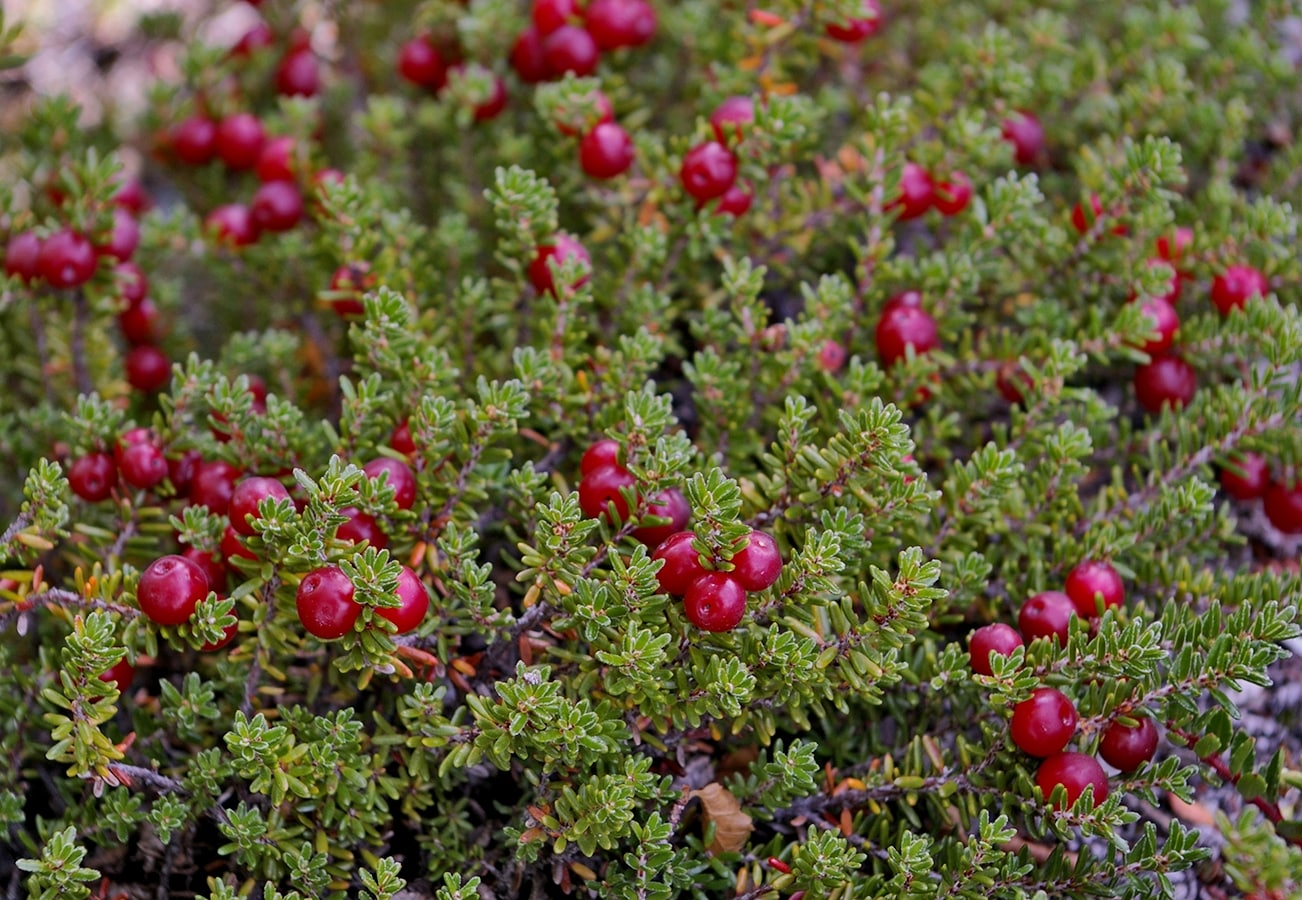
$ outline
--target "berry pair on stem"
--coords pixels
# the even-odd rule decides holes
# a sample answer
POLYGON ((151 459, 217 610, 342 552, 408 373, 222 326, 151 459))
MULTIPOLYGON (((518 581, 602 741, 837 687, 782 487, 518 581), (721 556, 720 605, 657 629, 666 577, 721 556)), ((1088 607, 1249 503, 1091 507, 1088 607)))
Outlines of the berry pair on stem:
POLYGON ((740 624, 745 612, 747 593, 765 590, 777 581, 782 569, 781 555, 773 538, 765 532, 752 531, 744 538, 745 542, 732 556, 732 569, 728 572, 705 569, 693 544, 696 536, 692 531, 681 531, 668 537, 656 549, 652 556, 664 562, 657 575, 662 592, 683 598, 685 615, 692 624, 705 631, 726 632, 740 624))

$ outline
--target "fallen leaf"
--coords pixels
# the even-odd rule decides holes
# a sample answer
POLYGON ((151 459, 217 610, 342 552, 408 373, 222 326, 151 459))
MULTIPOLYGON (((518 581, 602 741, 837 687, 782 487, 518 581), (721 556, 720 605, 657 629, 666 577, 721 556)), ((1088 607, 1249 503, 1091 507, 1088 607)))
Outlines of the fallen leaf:
POLYGON ((702 802, 705 822, 715 824, 715 835, 709 849, 713 854, 740 850, 746 843, 754 827, 750 816, 741 811, 740 802, 726 788, 717 782, 691 792, 690 796, 699 798, 702 802))

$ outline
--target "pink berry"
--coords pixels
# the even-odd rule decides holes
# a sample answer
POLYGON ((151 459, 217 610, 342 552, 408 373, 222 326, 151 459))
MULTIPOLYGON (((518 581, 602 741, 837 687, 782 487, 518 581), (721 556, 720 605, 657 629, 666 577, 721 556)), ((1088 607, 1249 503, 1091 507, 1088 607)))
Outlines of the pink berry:
POLYGON ((662 592, 674 596, 682 596, 696 579, 708 571, 700 564, 699 555, 692 545, 696 535, 690 531, 682 531, 667 537, 652 553, 652 560, 663 560, 663 565, 656 575, 662 592))
POLYGON ((1141 311, 1151 324, 1155 336, 1145 341, 1139 348, 1150 356, 1158 356, 1166 352, 1173 344, 1180 325, 1179 317, 1175 309, 1167 299, 1160 297, 1150 297, 1142 302, 1141 311))
POLYGON ((416 630, 424 619, 429 610, 430 598, 428 589, 412 569, 403 565, 395 589, 400 605, 396 607, 378 607, 375 611, 377 615, 393 623, 396 628, 396 634, 405 634, 416 630))
POLYGON ((94 276, 99 257, 91 243, 82 233, 69 229, 63 229, 47 237, 41 246, 37 260, 40 274, 54 288, 70 288, 82 286, 94 276))
POLYGON ((1211 300, 1222 316, 1227 316, 1234 308, 1243 308, 1251 298, 1263 296, 1269 292, 1269 285, 1265 275, 1253 267, 1246 265, 1231 265, 1214 279, 1211 291, 1211 300))
POLYGON ((746 590, 726 572, 707 572, 694 580, 688 587, 684 595, 684 611, 689 622, 702 630, 713 632, 726 632, 736 627, 744 617, 746 606, 746 590))
POLYGON ((657 17, 654 7, 645 0, 590 0, 585 11, 585 26, 599 48, 604 51, 644 45, 653 38, 657 29, 657 17))
POLYGON ((882 365, 889 367, 905 359, 908 347, 912 347, 916 355, 922 355, 940 346, 936 321, 930 314, 920 308, 909 306, 898 306, 885 310, 875 330, 875 342, 882 365))
POLYGON ((932 207, 935 197, 935 185, 926 169, 914 162, 906 162, 901 172, 899 194, 886 208, 898 211, 898 218, 903 221, 920 217, 932 207))
POLYGON ((971 634, 969 644, 969 659, 971 668, 975 673, 988 676, 993 674, 990 659, 991 654, 1008 657, 1017 648, 1023 646, 1022 638, 1015 629, 1005 623, 993 623, 977 629, 971 634))
POLYGON ((968 206, 973 195, 973 186, 969 177, 963 171, 953 170, 946 180, 934 181, 932 204, 941 214, 947 217, 958 215, 968 206))
POLYGON ((1047 801, 1058 786, 1065 787, 1065 805, 1055 804, 1055 808, 1062 809, 1074 805, 1087 788, 1092 786, 1093 806, 1097 806, 1107 798, 1109 791, 1106 773, 1094 757, 1076 752, 1063 752, 1047 758, 1037 770, 1036 777, 1037 785, 1047 801))
POLYGON ((740 143, 748 126, 753 123, 755 115, 753 98, 745 95, 730 96, 720 103, 710 115, 709 119, 719 143, 726 145, 740 143))
POLYGON ((280 232, 290 230, 301 220, 304 210, 303 197, 293 181, 273 181, 261 184, 254 195, 250 208, 250 213, 254 227, 259 231, 280 232))
POLYGON ((1178 356, 1161 356, 1153 359, 1150 363, 1137 367, 1134 377, 1134 389, 1140 405, 1149 412, 1159 412, 1166 406, 1176 409, 1184 408, 1192 398, 1197 388, 1197 377, 1193 367, 1178 356))
POLYGON ((1034 595, 1025 602, 1018 615, 1018 628, 1024 639, 1028 642, 1041 638, 1056 638, 1060 644, 1064 645, 1068 642, 1070 620, 1076 615, 1075 605, 1069 596, 1064 593, 1050 590, 1034 595))
POLYGON ((1240 501, 1249 501, 1263 497, 1269 485, 1269 465, 1265 457, 1260 454, 1249 452, 1230 458, 1219 471, 1219 481, 1223 489, 1233 498, 1240 501))
POLYGON ((603 439, 595 442, 587 448, 580 459, 580 471, 583 476, 598 468, 619 465, 620 445, 618 441, 611 439, 603 439))
POLYGON ((643 518, 652 516, 667 519, 666 523, 653 526, 645 525, 632 530, 632 537, 653 550, 670 536, 683 530, 690 519, 691 509, 685 497, 678 488, 670 488, 650 498, 643 518))
POLYGON ((441 89, 447 81, 447 67, 437 49, 427 35, 422 35, 405 42, 400 48, 397 65, 398 72, 402 78, 412 84, 434 91, 441 89))
POLYGON ((620 490, 636 486, 636 479, 629 471, 617 466, 608 466, 591 470, 581 478, 578 489, 579 503, 584 515, 590 518, 595 518, 606 515, 608 505, 612 503, 621 521, 627 519, 629 512, 629 506, 620 490))
POLYGON ((1031 166, 1038 162, 1044 150, 1045 139, 1043 127, 1036 116, 1027 112, 1017 112, 1003 123, 1002 130, 1003 138, 1013 145, 1015 161, 1020 165, 1031 166))
POLYGON ((364 464, 363 469, 369 479, 376 480, 387 475, 387 482, 394 490, 394 501, 399 509, 408 510, 413 507, 417 494, 417 484, 415 475, 410 467, 401 461, 388 457, 377 457, 364 464))
POLYGON ((782 567, 782 558, 776 542, 769 534, 759 531, 752 531, 747 540, 747 544, 732 556, 733 571, 729 574, 747 591, 762 591, 773 585, 779 578, 782 567))
POLYGON ((159 625, 174 626, 185 622, 193 615, 199 601, 205 598, 210 590, 208 578, 196 563, 180 555, 169 555, 153 561, 141 575, 137 587, 137 603, 144 614, 159 625))
POLYGON ((1087 560, 1076 565, 1067 575, 1064 589, 1074 605, 1077 614, 1084 618, 1097 617, 1101 603, 1103 609, 1122 606, 1125 594, 1124 584, 1118 572, 1107 561, 1087 560))
POLYGON ((613 178, 626 172, 633 164, 635 157, 635 147, 631 137, 623 127, 612 121, 604 121, 596 124, 580 141, 579 159, 582 170, 591 177, 603 180, 613 178))
POLYGON ((355 587, 346 574, 336 566, 324 566, 309 573, 300 583, 296 592, 296 609, 301 623, 307 632, 322 640, 331 640, 341 638, 352 630, 362 608, 354 599, 355 587))
POLYGON ((218 126, 215 146, 217 154, 228 167, 234 170, 245 170, 253 168, 257 162, 266 140, 265 132, 260 120, 251 113, 244 112, 229 116, 222 120, 218 126))
POLYGON ((1031 697, 1015 705, 1010 723, 1010 734, 1014 743, 1025 753, 1039 757, 1048 757, 1062 750, 1074 735, 1078 721, 1077 711, 1069 698, 1054 688, 1037 688, 1032 692, 1031 697))
MULTIPOLYGON (((540 246, 528 268, 529 281, 537 292, 556 294, 556 288, 551 261, 555 259, 557 265, 569 259, 579 261, 581 270, 589 273, 591 266, 591 259, 584 245, 568 233, 560 232, 555 237, 553 244, 540 246)), ((590 275, 584 274, 570 284, 570 289, 576 289, 589 281, 590 275)))
POLYGON ((1123 725, 1120 721, 1112 721, 1104 732, 1099 745, 1099 754, 1110 765, 1126 773, 1134 772, 1143 764, 1152 760, 1157 748, 1159 737, 1157 728, 1152 719, 1145 717, 1138 717, 1134 726, 1123 725))
POLYGON ((879 0, 863 0, 862 9, 863 15, 844 22, 828 24, 825 28, 825 33, 834 40, 846 43, 858 43, 877 33, 884 23, 881 7, 879 0))
POLYGON ((723 195, 736 182, 738 166, 736 157, 719 141, 709 141, 692 147, 684 157, 680 170, 680 179, 685 190, 699 205, 723 195))
POLYGON ((570 71, 579 77, 591 75, 596 71, 600 52, 592 36, 583 28, 571 25, 564 25, 542 38, 542 54, 549 71, 558 76, 570 71))
POLYGON ((235 485, 229 504, 228 511, 231 526, 241 535, 248 536, 258 533, 252 521, 260 518, 259 505, 264 500, 289 500, 289 493, 279 480, 267 477, 254 476, 244 479, 235 485))

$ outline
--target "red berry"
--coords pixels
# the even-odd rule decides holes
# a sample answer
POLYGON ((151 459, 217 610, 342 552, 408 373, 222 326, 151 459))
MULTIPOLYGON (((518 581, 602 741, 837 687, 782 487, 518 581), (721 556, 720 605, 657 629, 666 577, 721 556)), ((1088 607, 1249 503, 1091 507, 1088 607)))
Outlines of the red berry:
POLYGON ((724 214, 739 218, 749 210, 753 201, 753 194, 739 184, 734 184, 719 198, 715 206, 715 211, 720 214, 724 214))
POLYGON ((1173 233, 1164 234, 1157 239, 1155 246, 1155 251, 1160 258, 1170 263, 1179 270, 1179 264, 1183 259, 1186 253, 1193 246, 1194 234, 1193 229, 1186 227, 1177 227, 1173 233))
POLYGON ((4 260, 4 268, 7 275, 19 278, 30 284, 40 273, 39 259, 43 241, 33 232, 21 232, 11 236, 7 245, 4 260))
POLYGON ((1025 640, 1029 642, 1042 637, 1058 639, 1059 643, 1065 645, 1068 639, 1070 619, 1075 616, 1075 607, 1071 599, 1065 593, 1050 590, 1034 595, 1025 602, 1018 614, 1018 628, 1025 640))
POLYGON ((644 0, 593 0, 588 4, 585 14, 585 24, 600 50, 612 50, 620 48, 641 46, 652 39, 657 29, 657 17, 654 7, 644 0))
POLYGON ((1076 565, 1067 575, 1064 590, 1071 599, 1078 615, 1084 618, 1096 617, 1099 613, 1100 598, 1104 609, 1121 606, 1125 596, 1124 584, 1120 576, 1112 565, 1104 561, 1085 560, 1076 565))
POLYGON ((261 49, 271 46, 276 41, 273 32, 265 22, 259 21, 233 45, 229 54, 234 57, 246 57, 261 49))
POLYGON ((232 564, 235 559, 258 560, 257 555, 245 545, 239 534, 229 523, 224 530, 220 545, 220 551, 229 571, 239 574, 239 569, 232 564))
MULTIPOLYGON (((1097 194, 1091 194, 1089 198, 1089 212, 1080 201, 1073 208, 1071 219, 1073 226, 1080 234, 1084 234, 1102 217, 1106 216, 1111 217, 1112 213, 1105 213, 1101 199, 1097 194)), ((1113 224, 1110 230, 1113 235, 1124 235, 1128 233, 1128 227, 1123 223, 1113 224)))
POLYGON ((595 73, 599 58, 599 50, 591 35, 585 29, 571 25, 564 25, 542 38, 542 53, 548 69, 554 75, 559 76, 570 71, 581 78, 595 73))
POLYGON ((946 180, 934 182, 932 203, 941 214, 948 217, 958 215, 968 206, 973 195, 973 186, 969 177, 963 171, 953 170, 946 180))
POLYGON ((1089 786, 1093 787, 1093 806, 1097 806, 1107 798, 1109 791, 1106 773, 1094 757, 1076 752, 1063 752, 1049 758, 1042 763, 1036 773, 1037 784, 1047 801, 1058 786, 1064 786, 1066 794, 1065 804, 1055 804, 1055 808, 1064 809, 1073 805, 1089 786))
POLYGON ((1078 714, 1070 699, 1054 688, 1036 688, 1028 699, 1019 703, 1014 707, 1010 725, 1010 732, 1013 742, 1024 752, 1036 757, 1048 757, 1062 750, 1074 735, 1078 720, 1078 714))
POLYGON ((168 465, 163 450, 154 443, 137 443, 126 447, 122 452, 118 461, 121 477, 127 484, 140 489, 150 490, 168 477, 168 465))
POLYGON ((613 106, 605 93, 599 90, 594 90, 587 95, 591 100, 592 110, 585 116, 579 114, 584 110, 570 110, 571 115, 566 118, 558 118, 555 122, 558 131, 563 135, 569 137, 576 137, 590 132, 597 124, 612 121, 614 116, 613 106))
POLYGON ((363 608, 354 600, 354 586, 346 574, 336 566, 323 566, 309 573, 299 584, 296 594, 296 608, 300 621, 307 632, 322 640, 331 640, 340 638, 351 631, 363 608))
MULTIPOLYGON (((591 259, 583 244, 567 233, 559 232, 554 239, 554 244, 540 246, 529 266, 527 272, 530 283, 538 293, 557 293, 550 261, 554 258, 557 265, 569 259, 579 260, 582 271, 591 272, 591 259)), ((588 282, 590 275, 584 274, 569 286, 574 290, 588 282)))
POLYGON ((918 290, 909 289, 892 295, 883 306, 882 314, 901 308, 922 309, 922 295, 918 290))
POLYGON ((477 121, 488 121, 498 116, 506 107, 509 100, 505 82, 498 75, 493 75, 493 87, 491 95, 485 100, 474 106, 473 111, 473 118, 477 121))
POLYGON ((1184 280, 1180 273, 1173 268, 1170 263, 1164 260, 1154 258, 1146 261, 1145 266, 1150 269, 1160 266, 1170 268, 1171 274, 1165 291, 1160 296, 1172 304, 1178 301, 1182 293, 1184 280))
POLYGON ((401 77, 410 83, 434 91, 441 89, 447 82, 447 66, 428 36, 422 35, 405 42, 400 49, 398 58, 397 69, 401 77))
POLYGON ((738 143, 743 139, 746 128, 754 121, 754 101, 752 97, 743 95, 729 97, 720 103, 711 114, 709 119, 718 141, 726 146, 731 143, 738 143))
POLYGON ((228 513, 231 525, 237 533, 247 536, 257 533, 252 520, 260 518, 259 505, 263 499, 285 500, 289 499, 289 493, 281 482, 273 478, 252 475, 235 485, 229 502, 228 513))
POLYGON ((170 137, 170 144, 172 152, 181 162, 196 166, 206 164, 214 158, 217 148, 217 124, 203 116, 196 115, 183 120, 172 129, 170 137))
POLYGON ((879 0, 863 0, 862 6, 863 16, 849 20, 843 23, 828 24, 824 32, 831 38, 839 42, 850 43, 860 42, 877 33, 883 25, 883 17, 879 0))
POLYGON ((848 356, 846 349, 840 342, 832 339, 826 339, 820 347, 817 357, 817 363, 819 368, 826 372, 837 373, 844 365, 848 356))
POLYGON ((1151 761, 1155 753, 1159 739, 1158 730, 1152 719, 1146 717, 1137 717, 1135 726, 1124 725, 1119 721, 1112 721, 1104 732, 1099 745, 1099 754, 1107 763, 1120 770, 1127 773, 1135 771, 1144 763, 1151 761))
POLYGON ((336 533, 337 538, 353 544, 359 544, 365 541, 377 549, 385 549, 388 545, 388 536, 379 526, 374 517, 362 512, 355 507, 346 507, 339 510, 341 514, 347 517, 346 521, 338 526, 336 533))
POLYGON ((417 484, 415 476, 411 468, 401 461, 388 457, 378 457, 368 462, 362 467, 369 479, 378 479, 387 473, 387 482, 394 490, 394 500, 399 509, 408 510, 414 505, 417 493, 417 484))
POLYGON ((71 490, 78 497, 88 502, 100 502, 110 497, 118 479, 118 471, 113 458, 107 453, 97 452, 87 454, 74 460, 68 470, 68 479, 71 490))
POLYGON ((933 204, 935 197, 935 185, 926 169, 914 162, 906 162, 901 172, 899 196, 887 205, 888 209, 898 210, 898 218, 902 221, 909 220, 922 216, 933 204))
POLYGON ((392 432, 388 443, 391 448, 398 452, 408 456, 415 454, 417 449, 412 437, 408 420, 404 420, 396 425, 392 432))
POLYGON ((540 35, 547 36, 576 19, 579 13, 578 4, 573 0, 533 0, 532 19, 535 27, 540 35))
POLYGON ((773 585, 779 578, 782 566, 782 558, 776 542, 768 533, 753 530, 748 537, 748 543, 732 557, 733 569, 730 574, 746 591, 762 591, 773 585))
POLYGON ((1222 488, 1233 498, 1240 501, 1249 501, 1263 497, 1269 484, 1269 466, 1265 457, 1256 453, 1247 452, 1230 458, 1220 470, 1219 479, 1222 488))
POLYGON ((613 439, 602 439, 589 446, 582 456, 580 462, 580 473, 585 475, 597 468, 619 465, 620 446, 619 442, 613 439))
POLYGON ((107 242, 94 245, 98 255, 115 259, 121 262, 126 262, 133 256, 140 242, 140 230, 136 219, 126 210, 114 207, 113 212, 113 225, 107 242))
POLYGON ((1175 409, 1183 408, 1192 398, 1197 388, 1197 378, 1194 369, 1179 356, 1161 356, 1153 359, 1150 363, 1137 367, 1134 377, 1135 392, 1140 405, 1149 412, 1160 412, 1163 407, 1168 405, 1175 409))
POLYGON ((374 287, 376 282, 375 276, 371 274, 369 264, 362 261, 347 264, 338 268, 332 276, 330 286, 332 292, 349 292, 351 296, 335 298, 330 301, 333 311, 342 318, 364 315, 364 304, 361 297, 362 293, 374 287))
POLYGON ((1022 638, 1015 629, 1005 623, 993 623, 977 629, 971 634, 969 642, 969 654, 970 666, 975 673, 988 676, 993 674, 989 655, 1009 656, 1017 648, 1023 646, 1022 638))
POLYGON ((1164 353, 1173 345, 1180 323, 1176 310, 1168 300, 1162 297, 1152 297, 1143 301, 1141 308, 1144 315, 1151 323, 1155 337, 1149 339, 1138 348, 1151 356, 1158 356, 1164 353))
POLYGON ((189 499, 191 504, 206 506, 213 515, 223 515, 227 513, 237 480, 240 478, 241 472, 238 468, 226 462, 217 460, 199 462, 189 483, 189 499))
POLYGON ((260 231, 281 232, 291 229, 301 220, 304 210, 303 198, 295 183, 291 181, 273 181, 261 184, 254 195, 250 208, 250 214, 254 227, 260 231))
POLYGON ((685 191, 700 205, 712 199, 723 196, 736 181, 738 165, 736 157, 719 141, 709 141, 692 147, 685 155, 680 170, 680 179, 685 191))
POLYGON ((724 632, 732 630, 742 621, 746 607, 746 590, 726 572, 707 572, 694 580, 688 587, 684 595, 684 611, 689 622, 702 630, 714 632, 724 632))
POLYGON ((133 262, 127 261, 115 265, 113 274, 121 296, 130 304, 135 305, 145 300, 149 289, 148 279, 138 265, 133 262))
POLYGON ((216 153, 227 166, 234 170, 245 170, 253 168, 257 162, 266 141, 266 135, 261 121, 253 114, 246 112, 231 115, 223 119, 218 126, 216 138, 216 153))
POLYGON ((320 91, 320 75, 317 61, 309 49, 298 49, 291 52, 284 57, 278 67, 275 75, 277 90, 282 96, 314 96, 320 91))
POLYGON ((664 524, 653 526, 641 526, 631 531, 632 537, 653 550, 674 533, 682 531, 690 519, 691 509, 685 497, 678 488, 669 488, 650 499, 643 517, 655 516, 669 520, 664 524))
POLYGON ((153 345, 139 345, 132 348, 125 357, 126 380, 134 389, 147 393, 157 392, 167 385, 171 377, 171 361, 163 351, 153 345))
POLYGON ((683 596, 693 582, 708 571, 701 565, 697 551, 691 546, 696 534, 690 531, 682 531, 665 539, 652 553, 652 560, 663 560, 663 565, 657 573, 657 578, 662 592, 674 596, 683 596))
POLYGON ((219 593, 224 591, 227 583, 227 570, 223 557, 220 553, 211 553, 203 551, 193 546, 188 546, 183 550, 181 555, 197 565, 207 578, 209 589, 219 593))
POLYGON ((930 314, 919 308, 908 306, 898 306, 883 312, 875 331, 875 341, 879 357, 883 365, 889 367, 906 358, 908 347, 912 347, 916 355, 922 355, 938 347, 939 343, 937 324, 930 314))
POLYGON ((177 492, 188 495, 192 480, 202 461, 202 454, 197 450, 192 449, 183 452, 182 456, 168 459, 169 475, 169 480, 177 492))
POLYGON ((256 176, 260 182, 282 181, 292 181, 295 177, 293 166, 294 139, 286 136, 279 136, 267 140, 260 152, 254 168, 256 176))
POLYGON ((530 27, 518 37, 511 51, 509 61, 523 82, 531 85, 548 80, 553 74, 543 49, 542 38, 534 27, 530 27))
POLYGON ((213 652, 222 649, 233 642, 238 633, 238 620, 224 629, 223 636, 214 642, 206 642, 199 648, 203 652, 213 652))
POLYGON ((617 466, 608 466, 595 469, 582 477, 578 488, 579 504, 585 516, 592 518, 606 515, 608 504, 613 504, 620 520, 626 520, 629 514, 629 505, 620 492, 623 488, 636 487, 636 479, 629 471, 617 466))
POLYGON ((254 223, 248 206, 236 203, 216 207, 205 219, 205 228, 213 233, 218 242, 237 247, 251 244, 257 240, 258 228, 254 223))
POLYGON ((119 188, 112 198, 113 204, 135 216, 140 216, 152 206, 150 198, 144 189, 140 181, 136 179, 126 179, 121 181, 119 188))
POLYGON ((1020 165, 1027 166, 1035 165, 1043 152, 1045 140, 1043 127, 1036 116, 1027 112, 1017 112, 1003 123, 1002 132, 1003 138, 1013 145, 1015 161, 1020 165))
POLYGON ((97 676, 102 681, 114 684, 121 693, 125 693, 129 689, 134 678, 135 669, 124 657, 111 668, 97 676))
POLYGON ((393 623, 396 627, 396 634, 406 634, 418 628, 428 612, 430 601, 428 589, 411 568, 403 566, 397 581, 395 592, 400 602, 399 607, 378 607, 375 611, 379 616, 393 623))
POLYGON ((199 601, 205 598, 210 591, 208 578, 196 563, 180 555, 169 555, 153 561, 141 575, 137 587, 137 602, 142 612, 157 624, 167 626, 181 625, 192 616, 199 601))
POLYGON ((71 288, 80 286, 92 278, 97 266, 98 258, 94 247, 84 235, 70 229, 63 229, 47 237, 42 244, 38 257, 39 274, 54 288, 71 288))
POLYGON ((582 139, 579 146, 579 161, 584 172, 591 177, 603 180, 613 178, 627 171, 633 164, 635 157, 635 148, 632 139, 623 127, 612 121, 604 121, 596 124, 582 139))
POLYGON ((1265 275, 1253 267, 1245 265, 1232 265, 1215 277, 1211 290, 1211 298, 1218 311, 1224 316, 1229 314, 1234 308, 1242 308, 1253 296, 1263 296, 1269 292, 1269 285, 1265 275))
POLYGON ((1286 534, 1302 534, 1302 481, 1295 481, 1290 484, 1280 481, 1272 481, 1264 494, 1263 509, 1267 518, 1276 529, 1286 534))

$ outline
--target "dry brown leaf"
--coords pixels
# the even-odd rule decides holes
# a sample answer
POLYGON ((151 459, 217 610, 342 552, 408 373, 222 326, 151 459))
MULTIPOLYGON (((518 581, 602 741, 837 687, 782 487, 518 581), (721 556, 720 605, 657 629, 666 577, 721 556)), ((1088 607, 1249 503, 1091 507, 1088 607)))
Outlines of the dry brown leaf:
POLYGON ((712 783, 701 789, 692 791, 690 796, 698 798, 702 801, 705 822, 715 824, 715 838, 708 849, 713 853, 738 851, 745 845, 754 827, 750 816, 741 811, 740 803, 735 796, 719 783, 712 783))

